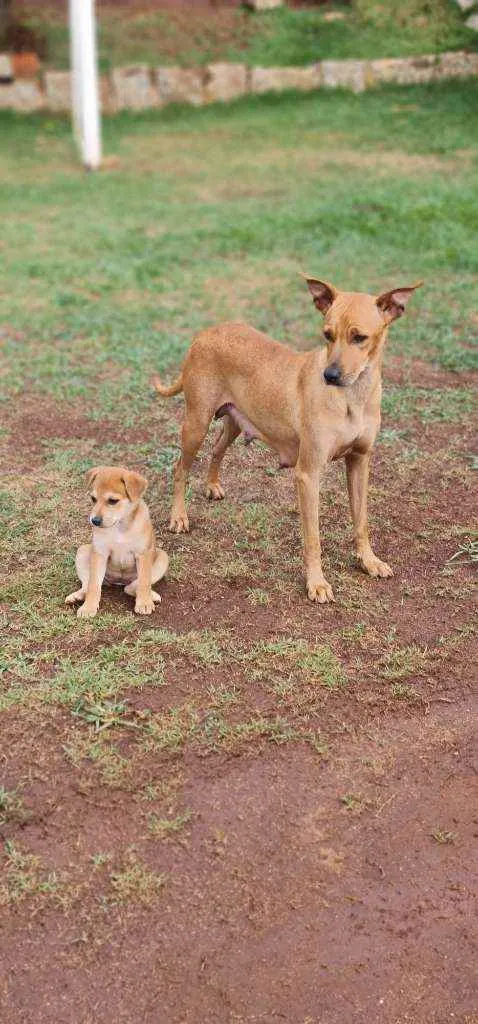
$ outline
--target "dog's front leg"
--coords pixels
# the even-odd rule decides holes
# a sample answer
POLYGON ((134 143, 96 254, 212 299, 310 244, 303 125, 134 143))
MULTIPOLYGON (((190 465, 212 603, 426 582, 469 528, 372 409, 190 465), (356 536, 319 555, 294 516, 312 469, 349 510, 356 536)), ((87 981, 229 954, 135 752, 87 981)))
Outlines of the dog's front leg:
POLYGON ((154 610, 154 600, 151 587, 152 575, 153 553, 151 549, 141 554, 136 556, 137 574, 136 598, 135 603, 135 612, 139 614, 151 614, 154 610))
POLYGON ((98 611, 101 595, 101 590, 107 564, 107 556, 92 547, 90 559, 88 584, 84 603, 78 608, 77 617, 94 617, 98 611))
POLYGON ((367 506, 369 469, 371 454, 371 449, 365 452, 352 452, 346 456, 346 463, 347 483, 352 519, 353 520, 356 555, 361 566, 371 577, 389 577, 393 575, 392 569, 375 555, 370 544, 368 532, 368 519, 367 506))
POLYGON ((332 589, 323 574, 321 560, 321 549, 319 531, 319 496, 321 472, 320 464, 310 461, 299 454, 299 458, 295 471, 298 499, 301 518, 307 591, 310 600, 322 603, 335 600, 332 589))

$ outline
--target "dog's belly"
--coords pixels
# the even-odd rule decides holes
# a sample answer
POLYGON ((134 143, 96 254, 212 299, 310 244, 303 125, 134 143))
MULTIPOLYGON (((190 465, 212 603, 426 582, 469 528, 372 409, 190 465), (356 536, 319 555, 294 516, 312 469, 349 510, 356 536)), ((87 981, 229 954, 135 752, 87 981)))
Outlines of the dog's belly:
POLYGON ((290 468, 296 465, 298 454, 298 442, 291 441, 281 443, 278 445, 271 440, 265 431, 260 431, 246 416, 246 415, 231 402, 227 402, 218 408, 215 414, 216 420, 229 415, 240 431, 244 434, 245 444, 248 445, 254 440, 260 440, 273 450, 277 452, 279 456, 279 468, 290 468))
POLYGON ((125 551, 123 552, 114 552, 108 559, 105 576, 105 582, 110 585, 116 585, 123 586, 129 584, 135 579, 137 575, 135 558, 132 552, 125 551))
POLYGON ((240 431, 244 433, 245 443, 249 444, 256 439, 264 441, 266 440, 264 436, 246 416, 231 402, 226 402, 218 408, 215 414, 215 419, 221 419, 228 414, 240 431))
POLYGON ((335 450, 331 456, 331 461, 335 461, 349 454, 353 449, 353 444, 348 444, 342 446, 335 450))

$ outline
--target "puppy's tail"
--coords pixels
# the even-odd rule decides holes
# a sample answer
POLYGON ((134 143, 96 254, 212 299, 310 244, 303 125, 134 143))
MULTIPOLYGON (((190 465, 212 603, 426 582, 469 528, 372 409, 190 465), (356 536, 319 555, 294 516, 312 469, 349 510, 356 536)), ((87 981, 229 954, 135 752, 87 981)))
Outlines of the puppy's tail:
POLYGON ((179 393, 183 390, 183 383, 182 372, 178 377, 169 387, 164 385, 158 375, 154 375, 152 382, 155 388, 162 397, 170 397, 179 393))

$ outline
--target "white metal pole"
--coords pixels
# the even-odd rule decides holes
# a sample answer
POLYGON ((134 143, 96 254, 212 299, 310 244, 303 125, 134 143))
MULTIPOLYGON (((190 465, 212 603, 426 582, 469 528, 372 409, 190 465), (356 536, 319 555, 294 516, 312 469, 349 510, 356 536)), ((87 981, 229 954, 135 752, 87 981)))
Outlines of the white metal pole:
POLYGON ((88 169, 97 168, 101 162, 101 140, 95 28, 94 0, 70 0, 71 61, 72 65, 72 109, 75 134, 80 147, 83 162, 88 169))
POLYGON ((80 31, 78 21, 78 15, 79 5, 77 0, 69 0, 70 51, 71 83, 71 104, 73 128, 77 144, 81 148, 82 133, 81 126, 80 79, 80 31))

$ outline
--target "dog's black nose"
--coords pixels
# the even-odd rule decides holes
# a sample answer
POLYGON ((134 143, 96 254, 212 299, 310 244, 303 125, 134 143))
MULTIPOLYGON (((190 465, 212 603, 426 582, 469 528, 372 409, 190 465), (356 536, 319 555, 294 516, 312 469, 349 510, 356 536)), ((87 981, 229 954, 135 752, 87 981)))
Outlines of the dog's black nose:
POLYGON ((327 384, 332 384, 336 385, 340 383, 341 373, 340 369, 336 364, 332 364, 324 370, 324 378, 327 384))
POLYGON ((102 525, 102 517, 98 516, 92 516, 90 521, 92 525, 99 527, 102 525))

